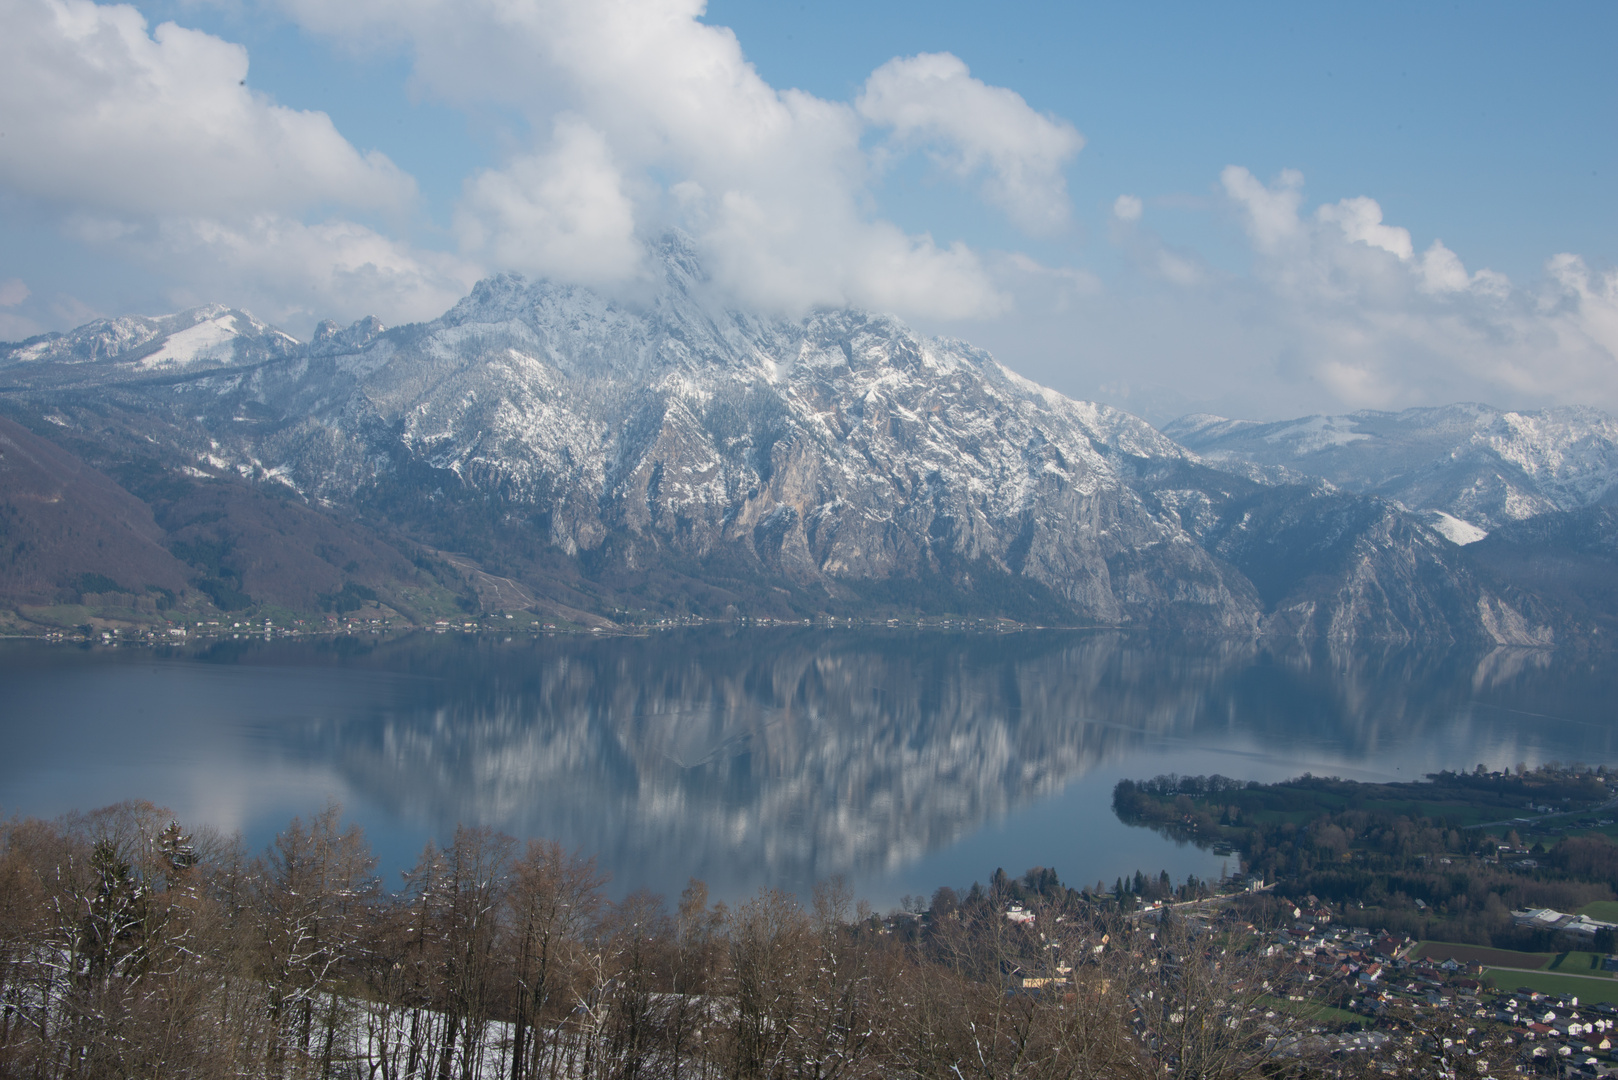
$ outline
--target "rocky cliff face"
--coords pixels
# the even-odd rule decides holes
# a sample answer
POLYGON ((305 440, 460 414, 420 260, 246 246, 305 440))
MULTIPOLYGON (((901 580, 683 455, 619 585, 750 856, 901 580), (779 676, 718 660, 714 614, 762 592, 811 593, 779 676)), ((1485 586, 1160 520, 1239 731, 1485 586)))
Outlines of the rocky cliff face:
POLYGON ((1260 615, 1254 591, 1125 483, 1117 464, 1132 457, 1179 458, 1186 453, 1141 420, 1105 407, 1074 402, 1021 379, 964 342, 922 340, 895 320, 858 312, 825 312, 802 322, 771 322, 709 309, 689 254, 670 244, 666 287, 642 308, 617 304, 586 291, 504 277, 486 281, 439 321, 389 332, 370 324, 324 332, 298 355, 253 365, 222 366, 167 389, 176 427, 189 427, 190 467, 280 483, 305 498, 341 505, 426 489, 497 500, 552 548, 628 577, 674 561, 698 577, 712 567, 802 596, 849 603, 869 595, 903 595, 929 583, 962 595, 1000 588, 1020 607, 1107 624, 1157 625, 1168 615, 1188 629, 1252 632, 1260 615))
POLYGON ((1264 632, 1354 640, 1544 641, 1547 633, 1457 559, 1455 545, 1391 503, 1227 460, 1216 469, 1134 416, 1046 391, 963 342, 920 338, 894 319, 853 311, 823 312, 801 321, 768 320, 713 304, 692 253, 676 238, 663 245, 663 280, 636 303, 507 275, 486 281, 437 321, 405 327, 323 325, 307 346, 226 308, 100 325, 0 352, 0 378, 13 411, 151 501, 189 545, 241 546, 215 488, 248 488, 340 522, 351 557, 310 521, 292 531, 323 593, 358 571, 386 587, 400 564, 352 529, 387 538, 396 553, 453 552, 472 583, 497 574, 507 597, 538 596, 597 612, 632 606, 721 614, 977 612, 1023 619, 1246 635, 1264 632))

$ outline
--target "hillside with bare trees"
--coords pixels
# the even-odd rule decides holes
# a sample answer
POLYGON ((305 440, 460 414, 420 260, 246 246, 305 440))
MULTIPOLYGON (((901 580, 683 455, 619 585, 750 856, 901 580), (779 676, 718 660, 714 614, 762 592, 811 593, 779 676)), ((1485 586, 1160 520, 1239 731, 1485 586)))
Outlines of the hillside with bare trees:
POLYGON ((1027 917, 1008 919, 1004 875, 962 897, 942 888, 927 912, 878 918, 837 882, 821 885, 809 905, 769 890, 734 906, 714 902, 694 879, 672 907, 644 891, 613 899, 593 859, 546 841, 521 842, 485 829, 461 828, 445 847, 428 846, 398 892, 383 889, 366 838, 334 808, 291 824, 257 855, 234 840, 185 829, 149 803, 126 803, 54 821, 11 820, 0 853, 0 1075, 40 1077, 361 1077, 378 1080, 505 1078, 851 1077, 1287 1076, 1311 1071, 1300 1019, 1268 1007, 1272 961, 1236 930, 1133 921, 1062 887, 1048 871, 1012 885, 1027 917))

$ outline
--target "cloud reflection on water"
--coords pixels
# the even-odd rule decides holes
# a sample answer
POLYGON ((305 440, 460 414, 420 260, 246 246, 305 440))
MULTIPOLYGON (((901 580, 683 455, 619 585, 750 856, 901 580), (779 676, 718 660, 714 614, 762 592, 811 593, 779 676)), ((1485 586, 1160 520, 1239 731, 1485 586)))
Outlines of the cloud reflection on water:
MULTIPOLYGON (((0 652, 0 669, 30 689, 0 714, 8 732, 51 714, 65 718, 58 735, 23 740, 27 769, 55 769, 85 805, 106 801, 90 785, 96 777, 153 782, 143 794, 220 825, 242 824, 252 840, 283 823, 271 814, 316 809, 322 784, 361 817, 393 863, 406 863, 425 836, 446 837, 458 821, 556 838, 600 855, 622 884, 674 890, 692 873, 733 895, 766 883, 796 888, 833 873, 871 882, 894 877, 1052 801, 1087 774, 1149 775, 1168 767, 1270 778, 1306 770, 1411 777, 1429 769, 1552 759, 1614 760, 1603 665, 1539 652, 1338 654, 1277 651, 1248 643, 1156 642, 1118 633, 961 634, 799 629, 713 629, 628 638, 499 639, 425 635, 394 641, 227 643, 165 658, 82 658, 51 674, 25 673, 27 650, 0 652), (123 759, 96 766, 95 710, 118 698, 143 702, 105 749, 123 759), (186 746, 178 761, 128 751, 156 740, 186 746)), ((1037 830, 1078 831, 1151 864, 1158 841, 1111 820, 1094 794, 1081 821, 1038 824, 1037 830)), ((0 770, 0 800, 27 812, 39 798, 14 768, 0 770)), ((1027 837, 1029 853, 1058 846, 1055 836, 1027 837)), ((1103 872, 1073 865, 1075 881, 1103 872)))

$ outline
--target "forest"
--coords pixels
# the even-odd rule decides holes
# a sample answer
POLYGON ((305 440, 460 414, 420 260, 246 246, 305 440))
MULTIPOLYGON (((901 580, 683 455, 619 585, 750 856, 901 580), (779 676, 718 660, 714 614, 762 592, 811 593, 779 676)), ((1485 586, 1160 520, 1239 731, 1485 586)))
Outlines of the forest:
POLYGON ((1352 914, 1355 924, 1423 939, 1532 951, 1557 948, 1553 932, 1516 926, 1511 911, 1544 906, 1567 912, 1618 896, 1618 843, 1572 818, 1606 803, 1605 772, 1546 767, 1518 774, 1438 773, 1424 783, 1375 784, 1308 776, 1268 785, 1216 776, 1166 776, 1117 784, 1113 806, 1120 819, 1211 847, 1239 852, 1246 871, 1272 884, 1276 894, 1302 902, 1315 897, 1352 914), (1517 832, 1532 827, 1518 816, 1535 803, 1572 812, 1531 825, 1543 834, 1528 847, 1517 832))
POLYGON ((383 889, 365 835, 334 807, 286 826, 262 852, 247 852, 238 838, 185 828, 153 804, 129 802, 56 820, 11 819, 0 840, 0 1075, 39 1077, 349 1077, 382 1080, 504 1078, 999 1077, 1286 1077, 1314 1069, 1301 1014, 1274 1008, 1275 960, 1234 921, 1197 927, 1168 916, 1153 923, 1084 899, 1043 869, 957 894, 945 887, 922 910, 877 917, 834 880, 805 901, 769 889, 736 904, 714 903, 696 880, 671 904, 644 891, 615 896, 592 858, 550 842, 461 827, 445 845, 428 845, 398 891, 383 889), (1025 906, 1018 921, 1005 917, 1013 899, 1025 906))

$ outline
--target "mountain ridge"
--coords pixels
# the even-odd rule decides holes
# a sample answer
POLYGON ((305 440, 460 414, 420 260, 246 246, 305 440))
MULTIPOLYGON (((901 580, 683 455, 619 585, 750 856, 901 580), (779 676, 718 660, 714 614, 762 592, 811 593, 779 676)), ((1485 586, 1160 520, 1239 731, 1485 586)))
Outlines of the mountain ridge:
MULTIPOLYGON (((1245 636, 1276 634, 1307 639, 1545 644, 1589 629, 1490 570, 1481 573, 1443 533, 1397 502, 1304 475, 1293 463, 1195 452, 1123 410, 1068 398, 1019 376, 986 352, 954 339, 920 337, 892 317, 841 309, 790 321, 725 310, 705 295, 700 264, 675 237, 663 245, 663 286, 632 302, 509 274, 485 280, 437 320, 388 329, 372 318, 344 328, 324 322, 306 345, 229 308, 213 307, 123 326, 92 324, 48 341, 0 347, 0 403, 13 420, 100 470, 149 506, 178 554, 194 573, 180 606, 240 598, 301 610, 346 595, 420 622, 448 602, 472 612, 530 597, 534 612, 660 616, 971 613, 1040 622, 1245 636), (314 586, 295 591, 242 561, 299 565, 314 586), (171 338, 186 333, 218 340, 168 351, 171 338)), ((75 599, 62 576, 34 583, 33 606, 52 588, 59 606, 75 599)), ((1219 433, 1186 425, 1190 441, 1248 430, 1227 421, 1219 433)))
POLYGON ((1382 495, 1419 512, 1445 514, 1481 533, 1542 513, 1580 509, 1618 496, 1618 421, 1589 406, 1565 406, 1533 411, 1502 410, 1474 402, 1393 412, 1366 411, 1271 422, 1232 420, 1207 414, 1190 414, 1165 425, 1165 433, 1210 460, 1287 467, 1322 476, 1353 491, 1382 495))

